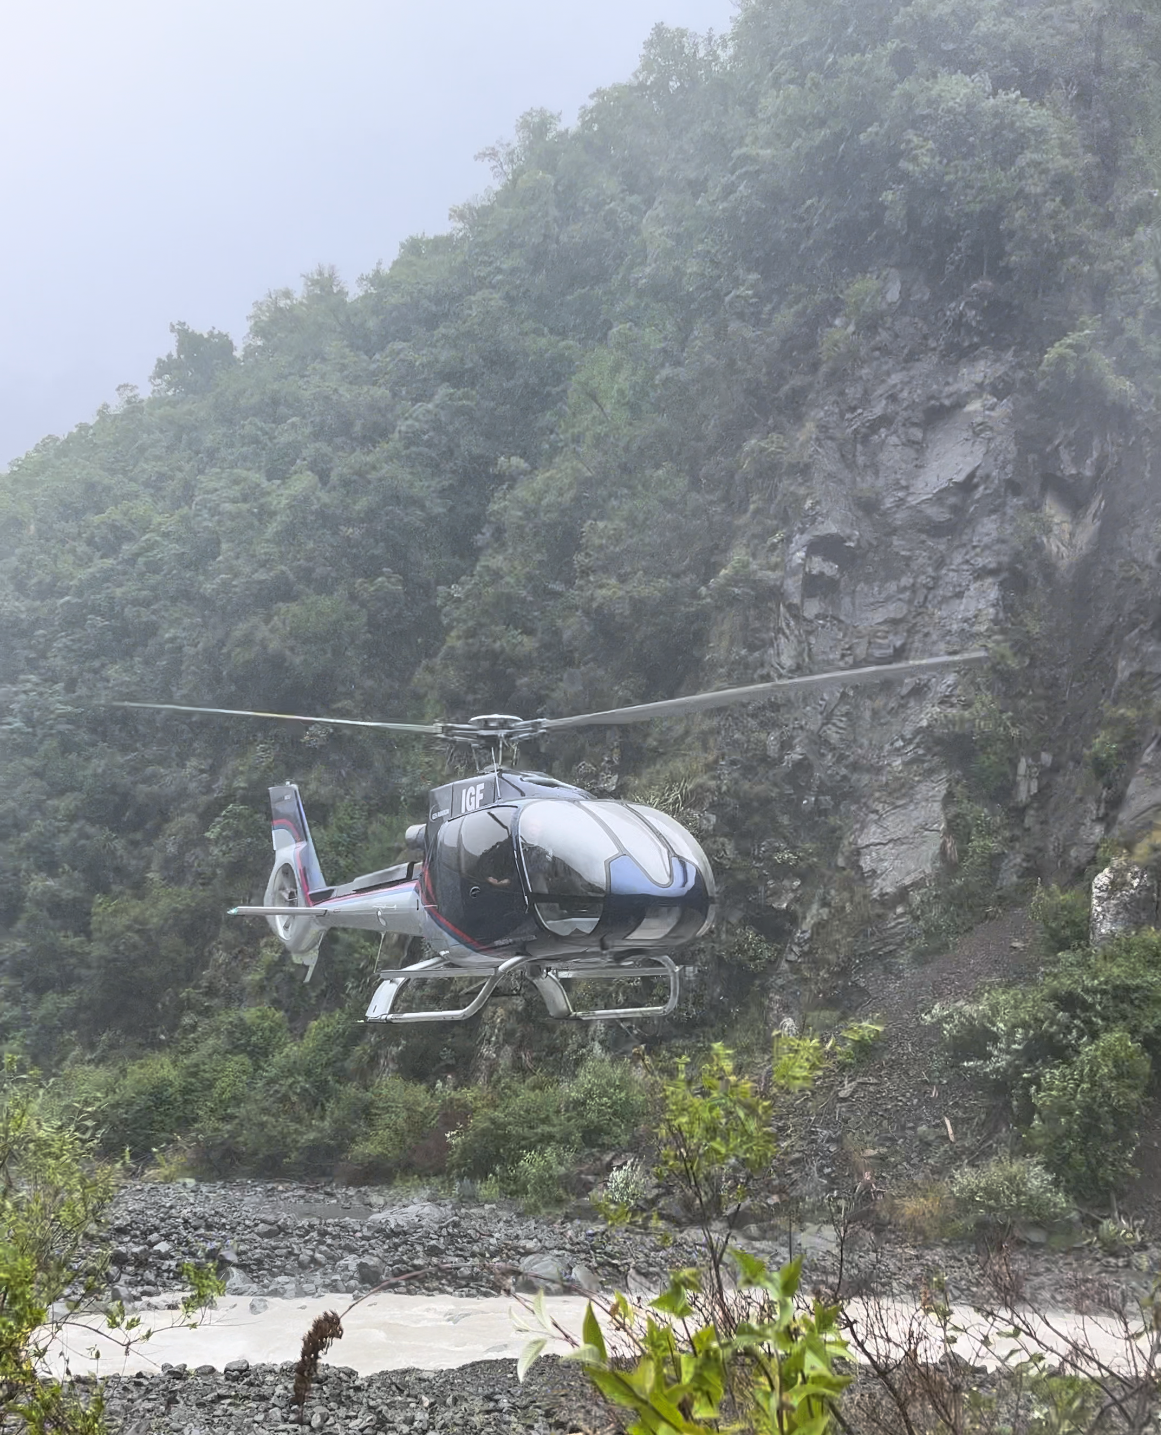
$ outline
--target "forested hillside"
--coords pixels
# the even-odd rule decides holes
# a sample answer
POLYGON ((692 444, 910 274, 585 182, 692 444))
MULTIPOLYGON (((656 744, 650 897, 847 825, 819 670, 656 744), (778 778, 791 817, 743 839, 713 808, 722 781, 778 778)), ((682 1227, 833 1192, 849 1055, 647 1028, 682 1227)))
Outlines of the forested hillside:
MULTIPOLYGON (((1161 130, 1161 16, 1100 0, 745 1, 728 37, 656 29, 632 80, 597 93, 571 130, 533 112, 490 154, 495 186, 350 290, 325 270, 256 304, 245 344, 178 324, 146 398, 135 393, 62 439, 48 438, 0 479, 0 1039, 41 1062, 115 1061, 193 1036, 226 1007, 277 1005, 297 1031, 321 1011, 359 1012, 369 986, 375 944, 332 936, 315 987, 294 984, 262 928, 222 919, 226 905, 261 891, 269 864, 265 787, 290 776, 302 784, 328 876, 389 862, 443 760, 407 739, 101 708, 104 698, 408 720, 495 710, 553 715, 813 669, 993 644, 989 678, 838 697, 801 712, 739 714, 536 754, 552 770, 652 796, 698 827, 724 877, 726 922, 702 957, 720 975, 695 997, 689 1019, 723 1023, 746 986, 793 1006, 869 952, 944 931, 986 906, 995 884, 1079 873, 1113 822, 1150 718, 1134 708, 1113 778, 1085 767, 1125 631, 1149 624, 1158 548, 1148 455, 1161 355, 1161 249, 1156 238, 1161 130), (1082 773, 1066 796, 1048 772, 1082 773)), ((342 1016, 319 1048, 378 1070, 394 1037, 363 1041, 342 1016)), ((429 1072, 463 1069, 472 1030, 421 1039, 429 1072)))

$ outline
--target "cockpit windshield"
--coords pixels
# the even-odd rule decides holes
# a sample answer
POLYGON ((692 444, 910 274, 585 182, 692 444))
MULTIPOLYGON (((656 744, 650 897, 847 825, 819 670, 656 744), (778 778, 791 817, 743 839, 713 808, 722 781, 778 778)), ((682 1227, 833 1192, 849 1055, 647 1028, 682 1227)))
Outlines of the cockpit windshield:
POLYGON ((673 818, 664 812, 638 804, 632 804, 632 808, 653 828, 658 831, 676 854, 691 863, 701 874, 711 898, 715 895, 715 886, 712 868, 703 849, 690 833, 673 818))
POLYGON ((542 922, 555 934, 566 936, 592 933, 601 920, 607 886, 607 863, 618 854, 618 846, 607 830, 577 803, 556 801, 533 802, 521 811, 519 825, 520 848, 529 889, 542 922))
POLYGON ((651 883, 662 887, 669 886, 672 880, 670 852, 655 832, 629 807, 613 801, 597 801, 583 804, 616 837, 624 851, 633 858, 651 883))

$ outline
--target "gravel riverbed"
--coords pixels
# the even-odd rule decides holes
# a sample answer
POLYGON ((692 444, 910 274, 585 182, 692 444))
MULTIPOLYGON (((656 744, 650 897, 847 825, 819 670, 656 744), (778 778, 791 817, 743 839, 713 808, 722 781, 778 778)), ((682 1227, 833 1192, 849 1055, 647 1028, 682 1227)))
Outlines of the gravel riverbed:
MULTIPOLYGON (((697 1249, 690 1232, 670 1232, 664 1241, 646 1232, 608 1229, 594 1213, 579 1207, 559 1218, 528 1217, 506 1204, 448 1200, 394 1190, 234 1180, 227 1183, 132 1183, 119 1193, 108 1218, 110 1296, 143 1313, 173 1306, 183 1261, 210 1263, 225 1277, 229 1296, 260 1317, 270 1301, 325 1299, 337 1308, 385 1283, 398 1294, 474 1298, 541 1289, 582 1295, 616 1288, 639 1292, 660 1287, 667 1271, 696 1263, 697 1249)), ((384 1370, 369 1374, 325 1363, 303 1413, 311 1428, 424 1435, 461 1430, 479 1435, 613 1430, 617 1425, 576 1367, 546 1358, 521 1386, 511 1359, 491 1359, 442 1370, 384 1370)), ((222 1368, 165 1366, 153 1374, 111 1376, 106 1387, 110 1425, 131 1435, 210 1435, 260 1427, 275 1430, 299 1423, 291 1402, 294 1363, 254 1364, 231 1358, 222 1368)), ((852 1291, 916 1291, 933 1269, 946 1271, 957 1299, 987 1299, 980 1261, 970 1246, 917 1247, 863 1228, 854 1232, 843 1260, 852 1291)), ((1030 1244, 1016 1250, 1018 1277, 1026 1298, 1042 1305, 1076 1307, 1076 1294, 1095 1280, 1144 1288, 1158 1264, 1158 1252, 1148 1248, 1110 1258, 1087 1246, 1058 1252, 1030 1244)), ((806 1282, 826 1287, 837 1263, 833 1233, 823 1224, 798 1230, 795 1247, 806 1255, 806 1282)), ((776 1265, 788 1256, 777 1226, 748 1225, 743 1243, 776 1265)), ((342 1361, 341 1341, 329 1359, 342 1361)))
POLYGON ((521 1214, 505 1205, 408 1197, 391 1191, 235 1181, 227 1183, 130 1184, 119 1193, 109 1218, 111 1296, 131 1306, 145 1305, 178 1286, 183 1262, 216 1263, 231 1295, 291 1299, 336 1292, 361 1294, 393 1278, 414 1292, 468 1296, 493 1295, 506 1288, 593 1291, 603 1288, 655 1285, 674 1264, 692 1264, 695 1248, 685 1235, 666 1247, 645 1233, 608 1230, 596 1215, 546 1220, 521 1214))
POLYGON ((109 1377, 105 1385, 106 1411, 112 1428, 132 1435, 171 1432, 175 1435, 226 1435, 241 1430, 289 1431, 302 1429, 406 1435, 566 1435, 572 1432, 601 1432, 617 1428, 578 1367, 548 1357, 532 1367, 523 1384, 517 1381, 514 1360, 484 1361, 444 1371, 401 1370, 363 1377, 343 1366, 322 1365, 299 1422, 299 1411, 292 1403, 294 1364, 251 1366, 241 1360, 220 1371, 174 1367, 154 1376, 109 1377))

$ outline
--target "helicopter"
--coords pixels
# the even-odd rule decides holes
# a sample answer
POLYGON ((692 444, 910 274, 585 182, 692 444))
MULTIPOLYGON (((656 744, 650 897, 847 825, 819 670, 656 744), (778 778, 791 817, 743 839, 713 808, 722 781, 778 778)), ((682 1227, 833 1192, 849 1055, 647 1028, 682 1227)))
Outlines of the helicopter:
POLYGON ((143 702, 114 702, 119 707, 265 719, 418 734, 472 750, 477 773, 433 788, 426 820, 406 829, 407 861, 333 885, 324 878, 298 787, 289 781, 269 789, 274 860, 261 905, 235 906, 229 915, 263 918, 309 982, 326 932, 335 927, 422 938, 433 954, 406 966, 383 970, 366 1013, 367 1023, 456 1022, 477 1014, 505 979, 517 975, 533 983, 551 1018, 595 1021, 667 1016, 679 1005, 682 972, 671 954, 705 934, 715 921, 715 881, 712 867, 697 839, 670 815, 642 804, 604 798, 540 772, 515 767, 520 745, 563 730, 636 723, 813 690, 924 676, 987 661, 985 651, 969 652, 782 679, 568 717, 523 719, 509 714, 484 714, 463 723, 414 724, 143 702), (651 1004, 577 1009, 568 988, 575 982, 623 982, 631 977, 661 979, 667 995, 651 1004), (450 978, 473 978, 479 989, 460 1007, 398 1010, 399 996, 410 984, 450 978))

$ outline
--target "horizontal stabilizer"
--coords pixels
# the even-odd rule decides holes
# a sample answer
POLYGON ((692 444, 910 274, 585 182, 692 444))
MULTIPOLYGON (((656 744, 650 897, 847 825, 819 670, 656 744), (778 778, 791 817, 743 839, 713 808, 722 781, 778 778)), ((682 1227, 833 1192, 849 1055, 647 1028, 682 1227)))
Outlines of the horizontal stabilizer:
POLYGON ((290 917, 310 917, 329 910, 324 904, 310 908, 282 906, 241 906, 229 909, 228 916, 254 916, 271 917, 275 916, 290 917))

